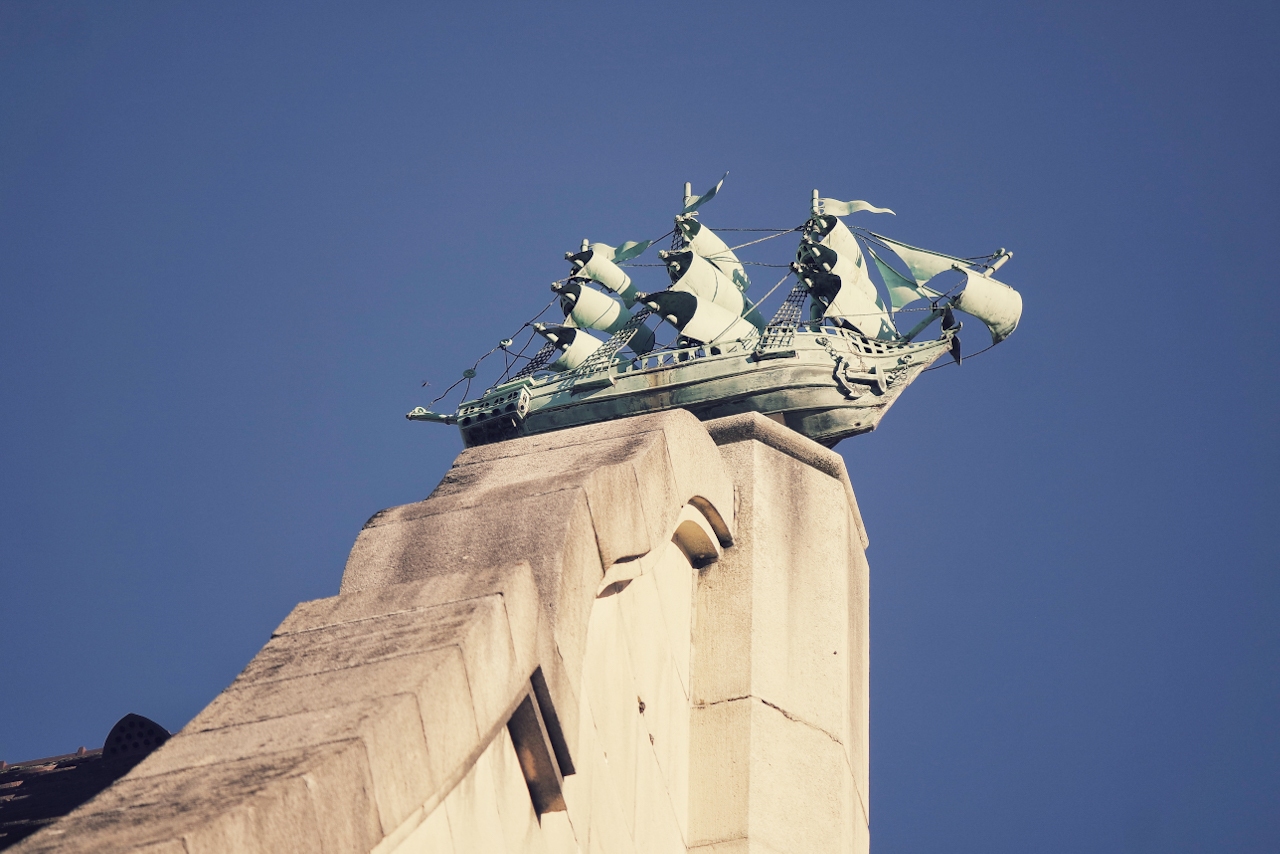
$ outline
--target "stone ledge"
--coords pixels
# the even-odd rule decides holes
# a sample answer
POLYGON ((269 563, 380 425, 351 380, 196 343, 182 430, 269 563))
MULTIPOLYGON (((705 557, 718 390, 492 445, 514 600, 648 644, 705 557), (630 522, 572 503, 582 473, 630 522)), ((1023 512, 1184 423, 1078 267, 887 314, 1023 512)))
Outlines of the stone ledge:
POLYGON ((869 545, 869 540, 843 458, 832 450, 756 412, 750 412, 705 422, 706 430, 718 446, 754 440, 773 448, 841 482, 844 487, 864 551, 869 545))

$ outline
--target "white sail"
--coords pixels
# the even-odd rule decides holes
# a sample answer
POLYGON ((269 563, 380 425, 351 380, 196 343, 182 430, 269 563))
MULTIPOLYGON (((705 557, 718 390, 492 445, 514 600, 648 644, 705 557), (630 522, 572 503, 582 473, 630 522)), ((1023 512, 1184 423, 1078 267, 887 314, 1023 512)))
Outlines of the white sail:
POLYGON ((968 266, 970 262, 954 257, 910 246, 873 233, 871 234, 890 247, 907 265, 917 283, 923 284, 938 274, 959 266, 963 268, 968 266))
POLYGON ((708 344, 726 340, 736 340, 757 334, 758 329, 745 319, 708 300, 691 293, 672 289, 648 295, 641 299, 641 303, 652 309, 665 321, 676 327, 684 337, 708 344))
POLYGON ((690 216, 683 215, 676 218, 676 225, 687 242, 690 249, 713 264, 730 278, 740 291, 745 293, 750 288, 750 281, 741 262, 723 240, 710 229, 690 216))
POLYGON ((743 294, 724 272, 702 256, 690 250, 678 251, 669 251, 658 253, 668 265, 668 272, 672 282, 671 289, 692 294, 713 303, 738 317, 746 314, 756 328, 763 328, 763 321, 758 312, 749 307, 743 294))
POLYGON ((629 306, 634 304, 637 292, 629 276, 602 252, 589 248, 585 251, 576 253, 567 253, 565 257, 572 262, 572 276, 586 278, 596 282, 606 289, 619 295, 629 306))
POLYGON ((827 246, 839 253, 845 254, 852 258, 861 257, 861 251, 854 235, 836 216, 825 215, 813 221, 820 223, 820 227, 806 232, 806 236, 822 245, 827 246))
POLYGON ((954 308, 978 318, 990 329, 993 345, 1001 342, 1015 330, 1019 322, 1023 306, 1022 298, 1018 291, 1003 283, 971 270, 966 270, 967 282, 964 291, 951 301, 954 308))
MULTIPOLYGON (((548 370, 555 371, 573 370, 581 366, 605 343, 583 329, 549 324, 535 323, 533 329, 557 347, 561 352, 558 358, 546 366, 548 370)), ((615 354, 615 361, 625 361, 627 357, 615 354)))
POLYGON ((874 249, 868 248, 890 294, 892 309, 896 311, 909 303, 921 298, 930 299, 935 299, 942 294, 903 276, 895 269, 887 264, 875 253, 874 249))
MULTIPOLYGON (((552 289, 560 295, 561 308, 565 313, 565 326, 595 330, 611 335, 621 330, 632 317, 632 312, 613 297, 577 282, 552 285, 552 289)), ((627 345, 639 355, 653 350, 654 340, 653 332, 641 324, 635 331, 627 345)))
POLYGON ((837 321, 852 327, 868 337, 883 340, 892 340, 899 336, 879 296, 872 290, 870 294, 858 287, 851 287, 839 276, 811 267, 802 267, 798 275, 809 290, 817 306, 821 306, 820 316, 837 321))
MULTIPOLYGON (((897 337, 897 332, 892 320, 866 270, 866 262, 858 242, 851 231, 835 216, 822 216, 820 229, 807 233, 805 240, 810 243, 816 240, 818 246, 825 247, 837 256, 837 262, 818 265, 818 269, 838 276, 840 280, 839 293, 830 296, 824 316, 842 319, 869 337, 887 340, 897 337)), ((806 252, 802 243, 801 253, 806 252)))

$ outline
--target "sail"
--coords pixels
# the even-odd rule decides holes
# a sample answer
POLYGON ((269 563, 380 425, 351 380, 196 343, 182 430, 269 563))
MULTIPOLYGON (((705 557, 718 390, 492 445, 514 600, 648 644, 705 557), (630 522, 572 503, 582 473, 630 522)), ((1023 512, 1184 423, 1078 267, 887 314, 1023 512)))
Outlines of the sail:
POLYGON ((673 289, 643 296, 640 301, 677 329, 684 337, 709 344, 721 341, 742 339, 757 334, 757 329, 745 319, 708 300, 691 293, 673 289))
POLYGON ((809 264, 817 271, 837 276, 839 284, 824 303, 826 316, 843 321, 869 337, 888 340, 898 337, 896 329, 866 269, 866 262, 858 242, 851 231, 834 215, 822 215, 811 220, 797 255, 802 264, 809 264))
POLYGON ((763 320, 755 309, 749 306, 743 294, 720 268, 691 250, 665 251, 658 253, 667 265, 672 290, 690 293, 713 303, 738 317, 748 314, 753 325, 763 329, 763 320))
POLYGON ((942 295, 938 292, 903 276, 895 269, 883 261, 872 248, 868 247, 870 253, 890 294, 891 304, 894 311, 917 299, 935 299, 942 295))
POLYGON ((634 304, 637 292, 629 276, 603 253, 590 248, 577 253, 565 253, 565 259, 570 261, 572 265, 570 276, 586 278, 596 282, 606 289, 619 295, 626 303, 628 307, 634 304))
POLYGON ((807 264, 825 272, 835 274, 848 283, 859 282, 862 278, 861 265, 862 259, 860 255, 851 258, 848 254, 842 255, 829 247, 806 240, 799 245, 796 258, 803 264, 807 264))
POLYGON ((859 245, 853 234, 837 216, 825 214, 812 218, 807 224, 805 236, 814 242, 827 246, 839 253, 847 255, 853 259, 861 256, 859 245))
POLYGON ((923 284, 938 274, 951 269, 955 266, 967 267, 970 262, 950 256, 910 246, 873 233, 872 235, 887 245, 906 263, 917 283, 923 284))
MULTIPOLYGON (((565 317, 565 326, 590 329, 613 335, 623 328, 632 317, 632 313, 617 300, 578 281, 552 284, 552 290, 560 295, 560 305, 565 317)), ((654 342, 653 332, 641 324, 636 330, 627 345, 637 353, 645 353, 652 349, 654 342)))
POLYGON ((676 218, 676 226, 687 242, 690 249, 713 264, 722 272, 726 274, 740 291, 745 293, 750 288, 750 282, 740 261, 723 240, 711 230, 690 216, 683 215, 676 218))
POLYGON ((555 361, 546 366, 548 370, 557 371, 573 370, 583 364, 605 342, 586 331, 572 327, 535 323, 533 329, 558 348, 562 353, 555 361))
POLYGON ((1023 303, 1021 295, 1010 286, 971 270, 966 270, 967 281, 964 291, 951 301, 954 308, 978 318, 990 329, 993 345, 1001 342, 1017 328, 1022 311, 1023 303))
POLYGON ((861 288, 850 285, 839 276, 808 265, 797 265, 799 269, 797 275, 808 289, 816 304, 822 307, 822 316, 855 329, 867 337, 883 340, 893 340, 899 336, 879 296, 872 290, 869 294, 861 288))

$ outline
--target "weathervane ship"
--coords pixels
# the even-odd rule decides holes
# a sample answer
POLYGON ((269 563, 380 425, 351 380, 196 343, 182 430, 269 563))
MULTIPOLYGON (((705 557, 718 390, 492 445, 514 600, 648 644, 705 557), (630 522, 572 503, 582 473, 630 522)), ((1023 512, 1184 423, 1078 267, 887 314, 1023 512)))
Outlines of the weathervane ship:
MULTIPOLYGON (((699 209, 718 194, 724 178, 705 194, 694 198, 685 184, 683 209, 675 219, 671 249, 658 252, 662 265, 628 265, 657 241, 628 242, 616 247, 584 240, 579 251, 565 254, 572 267, 567 278, 551 284, 565 318, 561 324, 525 323, 546 342, 532 358, 514 350, 513 335, 480 359, 502 350, 507 370, 481 397, 463 402, 452 415, 418 407, 407 415, 410 420, 457 424, 467 447, 646 413, 684 407, 703 420, 755 411, 829 447, 850 436, 871 432, 904 389, 944 353, 961 363, 958 312, 974 316, 989 329, 993 347, 1014 332, 1023 309, 1020 293, 991 277, 1013 254, 1004 249, 983 257, 960 258, 914 247, 855 225, 852 229, 840 219, 861 212, 894 213, 862 201, 842 202, 812 193, 809 219, 793 229, 732 229, 775 233, 733 248, 699 220, 699 209), (788 272, 766 297, 794 275, 796 284, 768 323, 747 295, 750 280, 734 250, 799 232, 795 261, 785 266, 788 272), (660 292, 640 293, 626 270, 635 266, 666 266, 671 285, 660 292), (659 346, 650 319, 673 326, 677 334, 670 344, 659 346), (896 322, 906 312, 922 313, 920 320, 903 333, 896 322), (933 321, 940 321, 937 337, 918 340, 933 321), (949 289, 938 277, 949 271, 961 274, 949 289), (869 255, 885 293, 880 292, 870 273, 869 255), (884 260, 896 256, 906 273, 884 260), (919 299, 929 301, 923 307, 907 308, 919 299)), ((463 373, 468 388, 476 373, 477 364, 463 373)))

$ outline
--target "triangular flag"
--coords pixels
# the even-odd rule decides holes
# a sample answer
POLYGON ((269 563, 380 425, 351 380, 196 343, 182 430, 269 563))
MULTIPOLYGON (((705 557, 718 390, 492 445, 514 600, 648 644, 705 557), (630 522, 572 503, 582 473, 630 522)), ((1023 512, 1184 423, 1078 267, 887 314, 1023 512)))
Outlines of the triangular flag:
POLYGON ((681 211, 681 215, 690 213, 696 210, 702 205, 714 198, 723 184, 728 175, 727 171, 715 186, 702 195, 691 201, 681 211))
POLYGON ((907 245, 871 232, 868 232, 884 243, 906 263, 916 281, 922 284, 938 274, 958 266, 962 268, 968 267, 970 262, 957 258, 907 245))
POLYGON ((883 261, 869 246, 868 250, 872 256, 888 289, 894 311, 917 299, 923 298, 932 299, 940 295, 938 292, 918 284, 914 281, 903 276, 896 270, 883 261))

